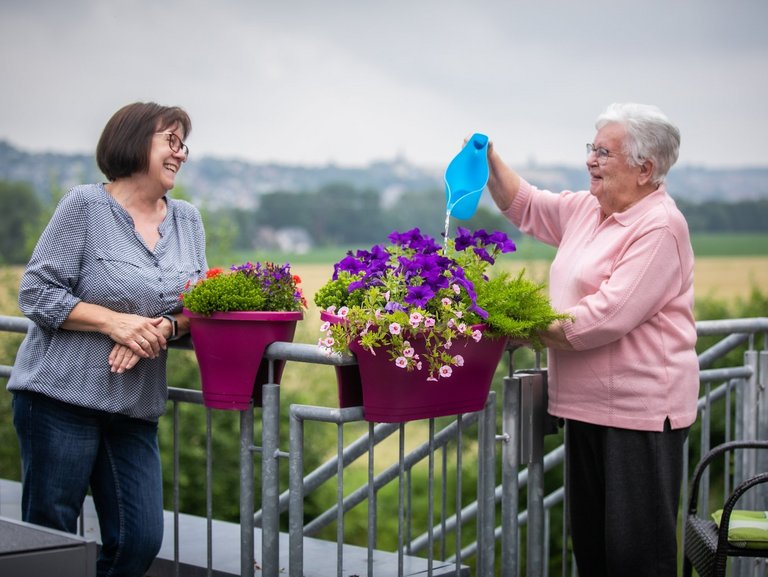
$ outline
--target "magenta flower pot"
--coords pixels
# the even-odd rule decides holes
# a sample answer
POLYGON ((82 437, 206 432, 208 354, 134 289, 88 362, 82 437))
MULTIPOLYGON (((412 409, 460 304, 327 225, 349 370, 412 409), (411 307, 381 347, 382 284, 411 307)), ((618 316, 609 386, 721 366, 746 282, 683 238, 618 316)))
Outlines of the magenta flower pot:
MULTIPOLYGON (((266 312, 262 311, 238 311, 215 313, 209 316, 198 315, 184 308, 183 314, 189 318, 191 337, 200 372, 204 403, 206 407, 230 410, 244 410, 249 408, 252 399, 256 406, 261 406, 261 386, 268 382, 268 362, 263 356, 265 349, 274 342, 292 342, 295 333, 296 323, 304 317, 301 311, 266 312)), ((273 383, 279 384, 285 361, 274 361, 273 383)))
MULTIPOLYGON (((387 350, 378 348, 375 355, 369 350, 364 349, 356 342, 350 343, 350 348, 357 358, 362 387, 364 419, 375 422, 403 422, 478 411, 484 408, 496 369, 506 346, 507 338, 492 338, 485 336, 478 342, 469 337, 456 338, 450 350, 452 355, 461 355, 464 359, 463 366, 452 366, 452 376, 434 381, 428 380, 429 373, 426 369, 409 371, 396 366, 387 350)), ((423 355, 425 350, 423 339, 412 339, 411 343, 417 354, 423 355)), ((484 325, 477 325, 473 328, 484 329, 484 325)))
MULTIPOLYGON (((360 406, 363 404, 362 388, 359 365, 347 365, 345 366, 334 366, 337 379, 337 391, 340 408, 360 406)), ((325 311, 320 311, 320 320, 332 323, 344 322, 342 318, 336 315, 331 314, 325 311)))

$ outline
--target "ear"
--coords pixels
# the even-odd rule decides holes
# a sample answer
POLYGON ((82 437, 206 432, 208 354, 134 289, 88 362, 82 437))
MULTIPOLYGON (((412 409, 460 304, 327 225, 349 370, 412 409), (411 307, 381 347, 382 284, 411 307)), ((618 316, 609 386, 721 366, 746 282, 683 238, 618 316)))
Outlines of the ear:
POLYGON ((654 165, 652 161, 646 158, 639 167, 638 180, 638 184, 642 186, 646 185, 651 182, 651 179, 653 172, 654 165))

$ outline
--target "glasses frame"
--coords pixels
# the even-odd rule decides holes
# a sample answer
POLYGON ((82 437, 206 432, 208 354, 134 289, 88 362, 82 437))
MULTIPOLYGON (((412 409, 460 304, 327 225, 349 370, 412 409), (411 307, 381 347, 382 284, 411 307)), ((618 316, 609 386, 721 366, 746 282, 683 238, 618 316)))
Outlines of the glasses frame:
POLYGON ((591 143, 586 143, 586 152, 588 158, 593 152, 596 156, 599 165, 605 165, 609 157, 615 157, 619 154, 614 153, 603 147, 596 147, 591 143))
POLYGON ((168 137, 167 141, 170 149, 175 153, 183 151, 185 158, 189 158, 189 148, 175 133, 168 131, 154 133, 160 135, 167 135, 168 137))

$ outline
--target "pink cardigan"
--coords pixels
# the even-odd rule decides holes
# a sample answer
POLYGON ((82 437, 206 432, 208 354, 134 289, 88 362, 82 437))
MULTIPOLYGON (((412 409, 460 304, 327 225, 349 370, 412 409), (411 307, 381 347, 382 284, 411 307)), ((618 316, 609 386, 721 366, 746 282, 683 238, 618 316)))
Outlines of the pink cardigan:
POLYGON ((565 192, 558 194, 539 190, 521 179, 520 190, 505 216, 525 233, 559 248, 550 270, 550 297, 555 309, 571 314, 574 320, 564 323, 565 335, 575 351, 550 350, 548 355, 549 389, 549 412, 556 416, 606 426, 661 432, 668 417, 673 429, 689 426, 696 420, 699 383, 695 322, 693 316, 693 253, 685 220, 663 186, 622 213, 615 214, 600 223, 600 207, 590 192, 565 192))

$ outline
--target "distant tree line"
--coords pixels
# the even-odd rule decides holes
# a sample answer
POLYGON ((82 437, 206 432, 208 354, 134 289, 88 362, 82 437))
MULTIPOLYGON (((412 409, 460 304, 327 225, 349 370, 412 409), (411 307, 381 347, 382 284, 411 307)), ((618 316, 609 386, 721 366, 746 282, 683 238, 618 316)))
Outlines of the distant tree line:
POLYGON ((702 203, 696 203, 680 200, 676 201, 680 209, 686 217, 690 230, 694 232, 707 232, 711 233, 728 232, 768 232, 768 199, 758 199, 756 200, 744 200, 737 202, 710 201, 702 203))
MULTIPOLYGON (((443 233, 445 219, 443 190, 413 191, 383 195, 377 189, 357 188, 347 183, 335 183, 310 191, 279 191, 260 196, 258 206, 252 209, 234 208, 202 209, 210 252, 223 255, 236 250, 257 249, 261 231, 290 228, 305 230, 314 247, 333 246, 365 246, 384 241, 390 232, 418 227, 437 238, 443 233)), ((29 183, 0 181, 0 264, 25 264, 41 232, 62 194, 61 190, 52 191, 51 200, 42 201, 29 183)), ((680 200, 678 204, 687 218, 691 232, 768 232, 768 199, 735 201, 694 203, 680 200)), ((519 232, 492 206, 482 204, 471 220, 450 223, 453 231, 457 224, 472 229, 503 230, 514 237, 519 232)), ((171 192, 175 198, 188 198, 182 187, 171 192)))

